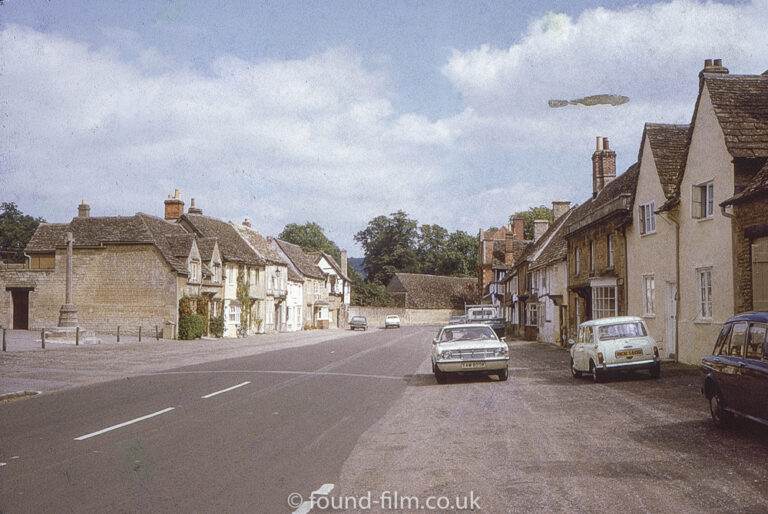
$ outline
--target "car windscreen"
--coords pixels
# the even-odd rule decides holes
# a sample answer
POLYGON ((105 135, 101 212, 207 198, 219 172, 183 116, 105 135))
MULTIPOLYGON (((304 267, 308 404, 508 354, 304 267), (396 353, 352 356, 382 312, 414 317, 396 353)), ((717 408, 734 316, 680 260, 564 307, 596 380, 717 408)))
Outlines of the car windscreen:
POLYGON ((352 322, 365 322, 366 320, 366 318, 362 317, 353 317, 352 320, 352 322))
POLYGON ((442 331, 440 338, 440 342, 471 340, 495 340, 496 338, 495 334, 490 327, 459 327, 455 328, 447 328, 442 331))
POLYGON ((638 337, 642 337, 647 335, 643 324, 639 322, 626 322, 602 326, 598 326, 599 340, 608 340, 621 338, 638 337))

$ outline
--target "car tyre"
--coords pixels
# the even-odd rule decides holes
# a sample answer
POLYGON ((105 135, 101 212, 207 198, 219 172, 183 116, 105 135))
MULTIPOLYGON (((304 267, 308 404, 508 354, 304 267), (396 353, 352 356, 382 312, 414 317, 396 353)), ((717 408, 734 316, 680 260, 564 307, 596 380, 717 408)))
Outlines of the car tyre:
POLYGON ((656 363, 650 367, 649 372, 650 376, 654 379, 658 379, 660 376, 661 368, 660 363, 656 363))
POLYGON ((438 384, 444 384, 447 382, 447 378, 446 373, 442 372, 436 365, 435 368, 435 372, 434 372, 436 380, 438 384))
POLYGON ((710 402, 710 411, 714 424, 722 429, 729 426, 733 418, 732 414, 725 410, 725 403, 719 387, 715 386, 709 400, 710 402))
POLYGON ((579 378, 582 376, 582 372, 578 370, 576 370, 574 366, 575 366, 573 359, 572 357, 570 360, 570 368, 571 374, 573 378, 579 378))
POLYGON ((592 375, 593 380, 595 383, 599 383, 603 381, 604 380, 603 373, 602 371, 597 368, 594 364, 594 361, 590 361, 590 371, 592 375))
POLYGON ((498 377, 500 381, 507 381, 508 379, 508 370, 509 369, 505 368, 498 373, 498 377))

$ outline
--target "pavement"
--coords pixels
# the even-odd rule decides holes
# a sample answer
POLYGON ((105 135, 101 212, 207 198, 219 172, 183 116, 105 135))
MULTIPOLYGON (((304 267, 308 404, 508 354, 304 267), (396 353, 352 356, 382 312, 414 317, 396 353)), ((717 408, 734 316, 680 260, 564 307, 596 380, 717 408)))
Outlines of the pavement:
POLYGON ((37 394, 43 394, 62 389, 134 376, 190 365, 257 354, 277 350, 314 344, 355 334, 351 330, 329 329, 269 334, 261 334, 240 338, 199 339, 190 341, 159 339, 143 336, 140 342, 137 336, 122 336, 119 343, 115 335, 95 334, 101 343, 76 345, 47 340, 43 350, 39 331, 5 330, 5 351, 0 351, 0 402, 13 400, 37 394))

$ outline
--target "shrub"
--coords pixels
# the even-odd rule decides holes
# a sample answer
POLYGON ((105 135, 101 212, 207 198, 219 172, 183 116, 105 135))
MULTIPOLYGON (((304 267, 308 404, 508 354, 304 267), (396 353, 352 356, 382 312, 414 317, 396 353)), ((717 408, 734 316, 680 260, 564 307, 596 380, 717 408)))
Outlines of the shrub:
POLYGON ((224 329, 224 320, 223 315, 222 315, 211 318, 209 327, 211 334, 217 337, 222 337, 224 329))
POLYGON ((202 336, 205 330, 206 318, 199 314, 189 314, 191 315, 179 317, 179 338, 185 340, 190 340, 202 336))

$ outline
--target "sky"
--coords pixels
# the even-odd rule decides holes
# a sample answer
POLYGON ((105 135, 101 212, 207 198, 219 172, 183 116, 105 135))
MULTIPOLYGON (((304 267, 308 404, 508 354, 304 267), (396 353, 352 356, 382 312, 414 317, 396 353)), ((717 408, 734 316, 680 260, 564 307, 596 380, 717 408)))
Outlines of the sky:
POLYGON ((579 204, 591 195, 591 159, 597 136, 607 137, 617 154, 617 171, 624 172, 637 158, 644 123, 690 123, 698 90, 698 76, 705 59, 720 58, 733 74, 759 74, 768 69, 768 0, 716 1, 673 0, 664 2, 567 0, 513 1, 398 0, 320 1, 264 0, 222 1, 0 0, 0 202, 15 202, 23 213, 63 223, 75 216, 81 199, 91 206, 91 216, 132 215, 137 212, 163 216, 163 201, 178 188, 188 207, 191 197, 204 214, 240 223, 245 217, 264 235, 277 236, 288 223, 315 222, 353 258, 364 254, 353 238, 372 218, 402 210, 421 224, 435 224, 476 235, 479 229, 506 224, 511 213, 561 200, 579 204), (548 99, 571 100, 598 94, 623 95, 630 99, 622 105, 549 107, 548 99))

